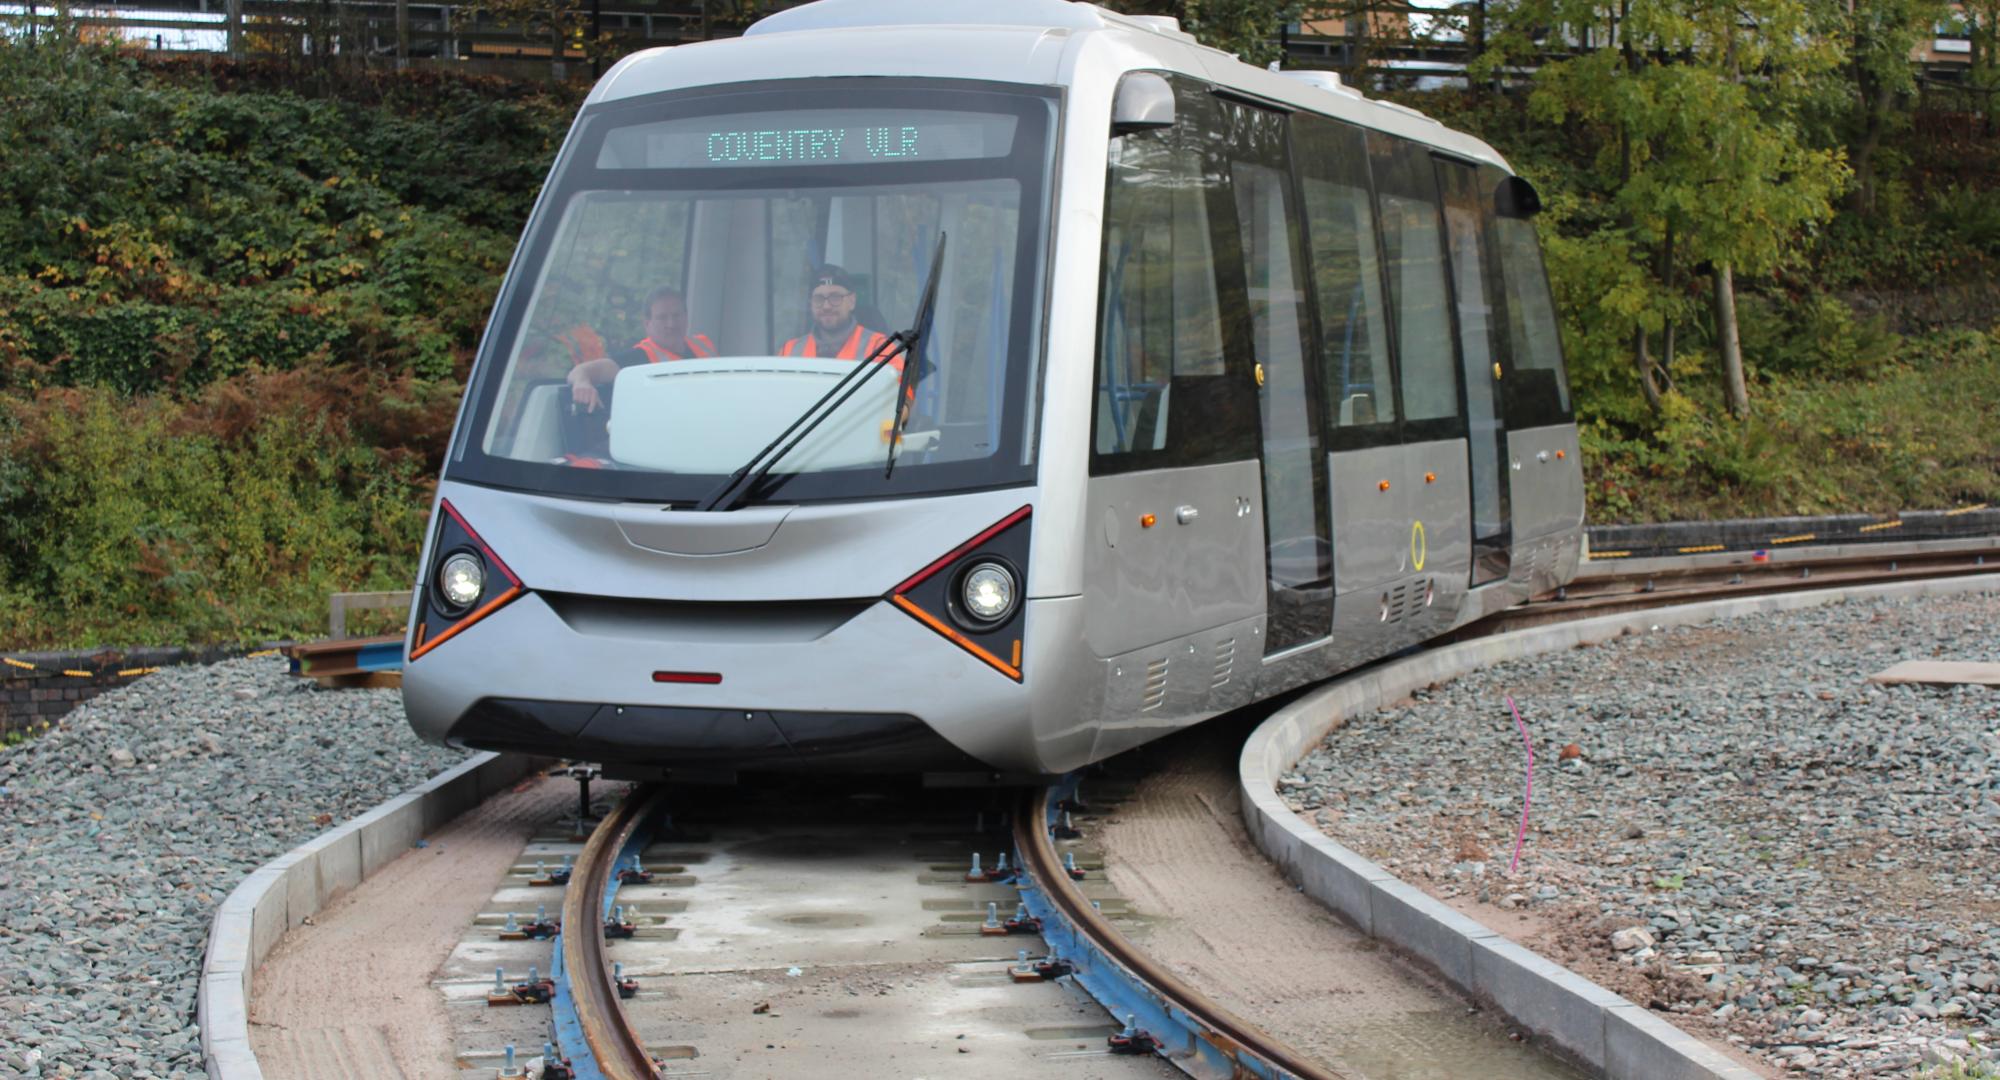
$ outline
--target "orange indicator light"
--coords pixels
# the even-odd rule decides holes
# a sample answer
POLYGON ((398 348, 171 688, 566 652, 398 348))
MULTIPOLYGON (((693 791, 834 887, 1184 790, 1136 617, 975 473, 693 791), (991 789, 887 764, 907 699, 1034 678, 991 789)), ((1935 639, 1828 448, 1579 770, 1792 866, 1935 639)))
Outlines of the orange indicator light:
POLYGON ((1156 515, 1147 513, 1140 516, 1139 520, 1142 528, 1152 528, 1156 523, 1156 515))
POLYGON ((1425 475, 1425 483, 1434 483, 1436 479, 1436 474, 1433 472, 1427 472, 1425 475))
POLYGON ((1390 481, 1386 480, 1380 481, 1378 486, 1380 491, 1385 492, 1389 491, 1391 487, 1390 481))
POLYGON ((1556 457, 1560 460, 1566 458, 1566 451, 1559 449, 1556 453, 1556 457))

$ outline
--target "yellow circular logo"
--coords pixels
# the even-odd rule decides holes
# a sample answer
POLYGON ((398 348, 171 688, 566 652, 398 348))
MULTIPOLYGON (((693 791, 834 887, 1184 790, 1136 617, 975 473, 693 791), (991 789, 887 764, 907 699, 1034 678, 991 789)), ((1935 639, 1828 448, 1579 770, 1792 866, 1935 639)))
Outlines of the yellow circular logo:
POLYGON ((1423 570, 1427 556, 1427 540, 1424 528, 1420 520, 1413 520, 1411 538, 1410 542, 1413 565, 1416 571, 1423 570))

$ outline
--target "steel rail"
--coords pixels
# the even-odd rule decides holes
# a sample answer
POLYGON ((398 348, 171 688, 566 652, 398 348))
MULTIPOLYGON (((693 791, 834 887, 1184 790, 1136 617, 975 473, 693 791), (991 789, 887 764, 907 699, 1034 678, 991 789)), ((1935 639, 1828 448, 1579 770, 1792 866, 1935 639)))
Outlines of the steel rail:
POLYGON ((1954 542, 1928 550, 1917 544, 1879 552, 1855 552, 1850 548, 1833 548, 1822 554, 1802 548, 1762 562, 1740 552, 1718 557, 1696 557, 1678 565, 1665 559, 1634 565, 1615 563, 1587 563, 1565 588, 1569 596, 1609 594, 1638 582, 1672 583, 1676 586, 1726 582, 1735 583, 1734 579, 1797 577, 1802 571, 1820 572, 1896 570, 1963 566, 1977 568, 2000 564, 2000 546, 1988 540, 1977 546, 1954 542))
POLYGON ((622 1008, 603 932, 607 888, 617 871, 618 854, 665 796, 659 787, 635 788, 592 833, 574 864, 562 907, 562 959, 570 992, 589 1053, 607 1080, 657 1080, 659 1073, 643 1041, 622 1008))
POLYGON ((1195 1035, 1236 1066, 1236 1076, 1287 1076, 1302 1080, 1342 1080, 1341 1074, 1329 1070, 1213 1001, 1139 950, 1092 905, 1068 874, 1055 849, 1046 811, 1055 789, 1028 789, 1014 815, 1016 849, 1031 879, 1077 934, 1174 1008, 1200 1027, 1195 1035))
POLYGON ((1698 602, 1763 596, 1844 586, 1991 574, 2000 563, 2000 549, 1959 551, 1944 555, 1906 555, 1879 558, 1849 557, 1792 560, 1781 563, 1682 570, 1672 569, 1593 579, 1584 586, 1585 595, 1550 594, 1496 613, 1444 636, 1442 643, 1549 624, 1698 602), (1629 591, 1616 591, 1619 585, 1630 585, 1629 591))

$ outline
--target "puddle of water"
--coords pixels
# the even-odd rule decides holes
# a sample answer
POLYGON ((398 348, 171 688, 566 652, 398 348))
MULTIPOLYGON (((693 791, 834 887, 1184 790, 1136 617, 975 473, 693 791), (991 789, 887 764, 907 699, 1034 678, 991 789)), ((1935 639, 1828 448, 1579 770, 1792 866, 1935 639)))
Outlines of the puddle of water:
POLYGON ((789 926, 815 928, 849 928, 867 925, 870 919, 856 912, 834 912, 797 912, 777 915, 774 921, 789 926))
POLYGON ((866 849, 849 838, 808 835, 783 835, 746 841, 733 846, 733 853, 749 858, 760 859, 792 859, 822 861, 842 861, 851 860, 863 854, 866 849))

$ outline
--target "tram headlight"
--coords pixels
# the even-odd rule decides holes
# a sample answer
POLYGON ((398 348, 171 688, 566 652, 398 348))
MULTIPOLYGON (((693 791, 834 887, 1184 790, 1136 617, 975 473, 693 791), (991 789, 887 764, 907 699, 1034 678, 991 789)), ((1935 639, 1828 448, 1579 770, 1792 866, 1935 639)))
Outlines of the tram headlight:
POLYGON ((471 606, 485 591, 485 571, 482 561, 471 552, 457 552, 448 557, 440 568, 438 579, 439 594, 453 608, 461 611, 471 606))
POLYGON ((1007 567, 997 562, 979 562, 962 576, 960 587, 960 598, 965 611, 975 620, 989 624, 1002 621, 1015 607, 1018 589, 1014 575, 1007 567))

